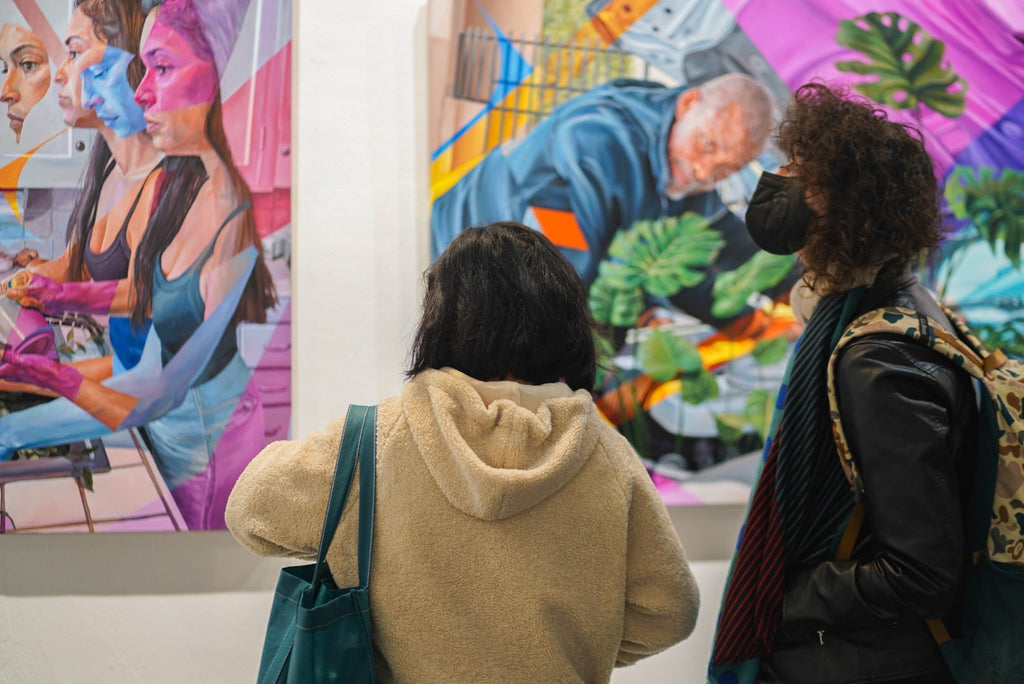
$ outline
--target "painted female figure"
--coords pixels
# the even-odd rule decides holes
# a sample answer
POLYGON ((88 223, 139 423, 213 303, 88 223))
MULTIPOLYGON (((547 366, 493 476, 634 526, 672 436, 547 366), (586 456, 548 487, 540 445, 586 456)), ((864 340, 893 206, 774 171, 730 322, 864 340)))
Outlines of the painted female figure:
MULTIPOLYGON (((190 528, 215 525, 213 501, 217 500, 214 449, 241 400, 250 376, 235 345, 235 326, 242 321, 262 322, 276 300, 269 272, 263 262, 247 185, 235 169, 223 130, 218 82, 219 73, 215 55, 231 53, 222 46, 211 46, 194 5, 189 0, 169 0, 150 13, 143 34, 142 58, 147 72, 135 95, 156 149, 168 156, 154 183, 151 216, 134 255, 130 290, 122 281, 108 294, 110 311, 127 312, 137 324, 152 316, 152 329, 146 346, 157 350, 160 366, 166 369, 181 357, 203 358, 199 368, 147 376, 134 386, 129 380, 103 385, 66 364, 49 365, 46 360, 6 354, 0 364, 0 377, 44 387, 69 399, 110 430, 144 425, 155 459, 190 528), (186 349, 200 331, 208 337, 211 329, 218 330, 202 355, 186 349), (251 269, 237 269, 238 256, 251 255, 251 269), (219 329, 208 326, 219 315, 219 329)), ((15 283, 7 295, 26 304, 46 299, 53 282, 34 276, 25 283, 15 283)), ((110 287, 102 283, 64 283, 61 296, 86 298, 110 287)), ((263 439, 261 422, 235 451, 256 453, 263 439)), ((250 414, 260 412, 252 393, 246 404, 250 414)), ((231 478, 221 478, 230 490, 231 478)))
MULTIPOLYGON (((152 200, 154 174, 161 157, 145 130, 141 110, 126 93, 130 94, 142 79, 144 68, 137 56, 144 18, 139 2, 131 0, 77 0, 66 33, 67 57, 59 66, 55 79, 60 86, 58 94, 65 124, 98 130, 80 191, 68 223, 66 251, 52 261, 31 264, 31 271, 58 283, 85 281, 126 281, 119 294, 125 299, 133 261, 131 257, 145 230, 152 200)), ((116 286, 110 285, 84 294, 53 287, 40 300, 46 313, 73 312, 110 314, 116 286)), ((124 317, 111 316, 111 339, 114 355, 106 360, 111 365, 94 372, 105 376, 135 365, 141 352, 144 330, 131 332, 124 317)))

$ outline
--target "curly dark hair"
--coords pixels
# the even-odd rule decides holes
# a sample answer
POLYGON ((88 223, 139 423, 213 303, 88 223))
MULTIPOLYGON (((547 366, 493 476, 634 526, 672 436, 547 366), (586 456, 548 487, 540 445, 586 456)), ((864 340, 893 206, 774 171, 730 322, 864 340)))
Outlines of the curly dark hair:
POLYGON ((865 269, 880 268, 878 279, 899 277, 912 261, 936 247, 942 235, 938 186, 933 165, 918 129, 888 120, 886 113, 864 99, 851 95, 848 90, 813 82, 799 87, 779 129, 778 145, 793 163, 793 171, 807 190, 819 215, 809 228, 807 241, 801 255, 810 285, 819 285, 821 294, 836 294, 857 285, 865 269))
POLYGON ((413 343, 408 378, 429 368, 451 367, 479 380, 505 380, 509 376, 533 384, 563 381, 574 389, 593 390, 596 370, 595 324, 588 306, 586 289, 574 268, 552 243, 539 232, 514 222, 500 222, 481 227, 468 228, 457 236, 425 274, 426 286, 421 320, 413 343))

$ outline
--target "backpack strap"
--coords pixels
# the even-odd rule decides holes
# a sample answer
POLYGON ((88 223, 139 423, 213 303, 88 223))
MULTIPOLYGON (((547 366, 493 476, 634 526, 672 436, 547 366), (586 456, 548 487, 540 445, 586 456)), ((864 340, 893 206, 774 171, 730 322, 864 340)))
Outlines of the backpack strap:
POLYGON ((867 335, 882 334, 904 336, 930 347, 976 378, 983 379, 1006 362, 1006 357, 1001 351, 989 352, 952 311, 941 305, 944 312, 956 328, 956 335, 923 314, 905 307, 890 307, 875 309, 864 314, 851 323, 841 337, 829 360, 827 376, 827 391, 834 438, 843 470, 853 489, 856 499, 860 500, 864 493, 863 484, 841 423, 834 376, 837 360, 842 350, 853 341, 867 335))

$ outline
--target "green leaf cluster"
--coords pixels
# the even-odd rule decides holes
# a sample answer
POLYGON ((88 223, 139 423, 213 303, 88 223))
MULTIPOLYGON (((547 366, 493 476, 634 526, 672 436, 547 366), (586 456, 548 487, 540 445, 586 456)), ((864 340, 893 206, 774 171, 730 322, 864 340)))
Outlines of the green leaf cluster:
POLYGON ((776 255, 759 250, 753 257, 736 269, 719 274, 716 278, 712 290, 713 301, 712 312, 716 317, 725 318, 741 313, 751 295, 771 287, 781 282, 792 269, 796 260, 795 255, 776 255))
POLYGON ((898 109, 917 109, 919 105, 924 105, 949 118, 959 117, 965 110, 967 83, 947 65, 943 64, 945 44, 928 35, 917 23, 895 12, 870 12, 851 20, 842 20, 835 40, 839 45, 863 53, 870 61, 838 61, 835 65, 838 70, 863 75, 878 76, 877 81, 855 84, 856 89, 876 102, 898 109))
POLYGON ((706 269, 718 255, 724 243, 719 233, 711 228, 705 218, 690 211, 678 217, 636 222, 630 230, 617 233, 609 249, 609 258, 600 264, 598 275, 590 289, 590 306, 598 322, 625 328, 634 325, 642 312, 645 292, 657 296, 672 296, 684 288, 697 286, 706 276, 706 269))
POLYGON ((714 375, 706 369, 696 347, 687 339, 663 330, 654 330, 641 341, 638 350, 638 359, 642 372, 663 383, 679 376, 681 384, 681 397, 685 402, 695 405, 717 397, 719 393, 719 387, 714 375))
MULTIPOLYGON (((602 262, 589 294, 590 306, 598 323, 620 327, 633 327, 642 314, 647 294, 669 298, 684 288, 698 286, 707 276, 707 270, 725 244, 719 233, 711 229, 705 217, 688 212, 680 217, 634 223, 631 230, 618 233, 609 248, 609 258, 602 262)), ((720 390, 717 378, 706 368, 695 345, 683 336, 664 329, 645 331, 635 350, 640 371, 660 382, 680 379, 680 400, 693 406, 719 397, 720 390)), ((718 275, 712 289, 714 315, 724 318, 741 313, 751 295, 778 284, 790 273, 796 257, 775 255, 760 251, 739 268, 718 275)), ((768 429, 774 405, 774 395, 763 389, 749 393, 743 413, 721 413, 714 416, 722 443, 737 444, 751 428, 763 439, 768 429)), ((775 363, 785 356, 789 345, 784 337, 759 342, 751 353, 759 365, 775 363)), ((631 424, 620 426, 639 453, 646 453, 646 435, 642 424, 631 424)), ((611 363, 615 351, 608 348, 599 351, 599 357, 611 363)))
POLYGON ((718 437, 722 442, 732 444, 739 441, 748 425, 753 427, 763 443, 767 438, 777 393, 759 389, 750 392, 747 396, 743 413, 720 413, 715 416, 716 427, 718 432, 718 437))
POLYGON ((956 166, 948 178, 944 193, 951 211, 956 218, 970 220, 995 253, 998 242, 1002 241, 1004 254, 1018 270, 1021 265, 1021 246, 1024 241, 1024 172, 1008 168, 1001 169, 998 175, 993 167, 983 166, 976 169, 968 166, 956 166))
POLYGON ((643 372, 660 382, 671 380, 680 374, 693 374, 703 369, 702 360, 695 346, 684 338, 663 330, 654 329, 641 342, 638 349, 638 359, 643 372))

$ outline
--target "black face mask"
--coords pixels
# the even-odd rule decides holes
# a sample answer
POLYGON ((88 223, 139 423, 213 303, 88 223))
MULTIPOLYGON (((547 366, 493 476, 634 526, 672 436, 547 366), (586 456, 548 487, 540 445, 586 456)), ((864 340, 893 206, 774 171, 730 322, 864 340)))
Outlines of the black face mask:
POLYGON ((757 246, 769 253, 780 255, 793 254, 805 245, 808 228, 816 215, 805 202, 803 185, 796 178, 764 172, 761 177, 748 205, 745 221, 749 233, 757 246))

